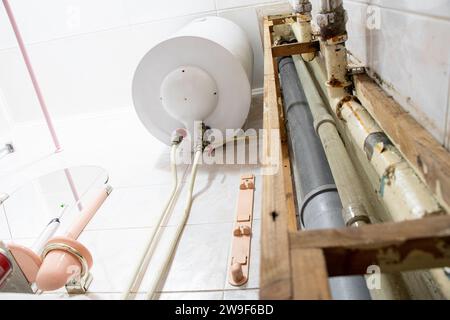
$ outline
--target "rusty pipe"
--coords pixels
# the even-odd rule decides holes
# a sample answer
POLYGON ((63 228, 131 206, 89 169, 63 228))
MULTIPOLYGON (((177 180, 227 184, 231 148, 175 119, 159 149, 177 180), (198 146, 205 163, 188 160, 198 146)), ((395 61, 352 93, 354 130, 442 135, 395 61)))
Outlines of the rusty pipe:
POLYGON ((368 161, 375 170, 379 178, 378 195, 383 201, 393 217, 398 221, 414 218, 421 218, 425 216, 442 212, 442 209, 430 191, 422 182, 397 149, 390 141, 379 125, 349 89, 352 84, 349 80, 347 72, 347 51, 345 45, 347 35, 345 26, 346 19, 342 20, 343 5, 332 1, 324 1, 321 13, 317 16, 319 26, 321 30, 321 48, 326 68, 326 90, 333 115, 336 121, 341 121, 348 130, 357 147, 367 156, 368 161))

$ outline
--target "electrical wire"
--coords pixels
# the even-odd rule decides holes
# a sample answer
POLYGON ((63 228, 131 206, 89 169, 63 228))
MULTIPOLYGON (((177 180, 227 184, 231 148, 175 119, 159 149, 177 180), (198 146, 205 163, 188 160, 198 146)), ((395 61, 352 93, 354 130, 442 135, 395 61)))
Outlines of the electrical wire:
POLYGON ((179 188, 178 178, 177 173, 176 156, 176 152, 179 144, 173 144, 171 149, 170 162, 171 169, 173 182, 173 186, 169 197, 164 207, 157 223, 157 227, 153 231, 142 254, 138 264, 136 265, 125 289, 122 294, 122 300, 126 300, 128 298, 140 272, 144 264, 149 258, 153 251, 152 247, 154 243, 155 237, 161 230, 163 221, 165 221, 169 212, 176 194, 179 188))
POLYGON ((149 300, 153 299, 154 294, 160 280, 164 272, 167 268, 172 258, 173 253, 183 231, 190 213, 192 205, 193 199, 193 193, 199 162, 203 153, 201 147, 195 152, 195 154, 191 172, 188 194, 187 200, 182 221, 178 224, 175 235, 172 239, 169 247, 164 258, 164 262, 159 266, 158 270, 154 273, 157 277, 153 278, 146 296, 146 299, 149 300))

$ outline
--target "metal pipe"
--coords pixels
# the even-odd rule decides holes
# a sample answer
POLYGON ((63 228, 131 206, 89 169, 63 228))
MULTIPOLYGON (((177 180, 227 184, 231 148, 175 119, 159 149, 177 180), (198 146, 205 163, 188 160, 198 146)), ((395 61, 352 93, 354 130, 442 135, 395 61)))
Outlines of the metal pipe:
POLYGON ((363 185, 341 138, 338 131, 334 120, 327 110, 323 101, 304 62, 297 56, 292 56, 302 85, 305 90, 306 97, 313 116, 315 130, 319 136, 325 151, 339 194, 343 207, 343 217, 347 226, 358 226, 370 223, 368 213, 370 206, 369 201, 364 191, 363 185))
POLYGON ((441 213, 442 209, 430 191, 421 181, 397 149, 389 140, 387 136, 365 108, 360 104, 358 99, 349 92, 350 82, 347 75, 347 51, 345 45, 347 39, 346 28, 346 14, 341 1, 322 1, 322 12, 317 16, 317 22, 321 30, 322 53, 326 64, 327 80, 327 93, 331 108, 337 121, 342 121, 348 130, 357 147, 366 154, 369 162, 375 170, 380 180, 378 194, 396 221, 414 218, 421 218, 427 215, 441 213))
MULTIPOLYGON (((292 5, 297 17, 297 21, 291 24, 291 27, 296 37, 300 43, 307 43, 312 41, 312 30, 311 23, 312 17, 311 13, 312 9, 312 6, 309 0, 296 0, 292 5)), ((314 53, 306 53, 301 55, 304 61, 311 61, 315 58, 316 54, 314 53)))
MULTIPOLYGON (((299 206, 300 219, 305 229, 322 229, 346 227, 341 214, 342 206, 335 183, 322 146, 314 128, 312 115, 310 110, 293 61, 291 57, 284 57, 279 60, 279 69, 284 101, 284 108, 292 161, 294 180, 299 206)), ((363 276, 354 277, 336 277, 330 279, 330 285, 333 297, 339 300, 370 300, 370 295, 363 276)))

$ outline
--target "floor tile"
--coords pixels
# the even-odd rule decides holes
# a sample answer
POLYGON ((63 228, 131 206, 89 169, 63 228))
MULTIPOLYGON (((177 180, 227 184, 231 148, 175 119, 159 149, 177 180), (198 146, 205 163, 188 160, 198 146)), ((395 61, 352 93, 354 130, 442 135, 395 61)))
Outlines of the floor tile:
POLYGON ((94 279, 90 288, 91 292, 100 292, 120 293, 124 290, 131 273, 132 269, 138 261, 144 248, 145 244, 152 230, 150 227, 145 229, 104 230, 100 231, 87 231, 81 235, 80 241, 88 247, 92 254, 94 259, 94 264, 91 271, 94 279))
MULTIPOLYGON (((164 292, 178 292, 206 290, 211 291, 216 291, 223 290, 226 273, 227 262, 230 242, 231 224, 210 224, 206 225, 189 225, 185 227, 168 272, 163 278, 157 291, 164 292)), ((169 239, 174 236, 175 231, 175 227, 167 227, 154 256, 147 270, 147 274, 143 281, 139 291, 143 293, 148 286, 148 282, 156 276, 152 270, 156 270, 161 265, 162 259, 169 245, 169 239)))
POLYGON ((184 292, 166 293, 162 293, 155 296, 159 300, 222 300, 223 298, 224 293, 221 291, 208 291, 206 292, 184 292))
POLYGON ((6 213, 3 205, 0 205, 0 239, 6 240, 11 238, 11 234, 8 225, 6 213))
POLYGON ((173 187, 169 185, 162 185, 160 186, 121 188, 115 188, 105 203, 87 227, 87 230, 116 229, 127 228, 137 228, 152 227, 156 226, 158 221, 162 215, 162 211, 168 199, 173 187))
POLYGON ((224 295, 223 299, 226 300, 233 300, 237 301, 248 300, 259 300, 259 290, 230 290, 224 292, 224 295))

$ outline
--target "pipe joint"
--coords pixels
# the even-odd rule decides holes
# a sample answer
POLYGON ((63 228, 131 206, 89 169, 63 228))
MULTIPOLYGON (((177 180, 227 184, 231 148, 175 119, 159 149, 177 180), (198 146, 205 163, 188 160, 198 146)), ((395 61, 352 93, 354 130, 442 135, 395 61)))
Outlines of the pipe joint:
POLYGON ((295 3, 293 3, 293 9, 295 13, 312 15, 311 14, 312 10, 312 5, 309 0, 305 1, 295 1, 295 3))
POLYGON ((364 206, 360 204, 350 204, 350 205, 343 209, 343 216, 347 227, 354 227, 359 225, 363 223, 364 224, 370 224, 371 222, 366 210, 364 206))
POLYGON ((342 99, 339 102, 336 106, 336 110, 335 111, 336 115, 340 120, 344 121, 344 119, 342 115, 342 110, 346 103, 353 101, 359 103, 359 99, 355 96, 350 95, 346 96, 342 99))
POLYGON ((318 196, 324 193, 330 193, 328 192, 338 193, 337 185, 333 184, 328 184, 330 185, 324 185, 316 188, 310 192, 306 195, 305 196, 300 206, 299 205, 300 210, 299 211, 300 221, 303 226, 305 226, 304 220, 304 216, 305 210, 309 203, 310 203, 318 196))
POLYGON ((320 135, 319 132, 321 126, 326 123, 329 123, 335 126, 336 126, 336 123, 334 119, 331 115, 327 114, 324 114, 320 116, 314 121, 314 128, 317 134, 320 135))
POLYGON ((336 8, 331 11, 323 11, 316 16, 316 22, 319 27, 322 40, 325 41, 344 35, 346 35, 346 24, 348 20, 348 16, 346 11, 344 9, 342 4, 336 8))

